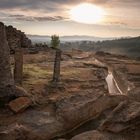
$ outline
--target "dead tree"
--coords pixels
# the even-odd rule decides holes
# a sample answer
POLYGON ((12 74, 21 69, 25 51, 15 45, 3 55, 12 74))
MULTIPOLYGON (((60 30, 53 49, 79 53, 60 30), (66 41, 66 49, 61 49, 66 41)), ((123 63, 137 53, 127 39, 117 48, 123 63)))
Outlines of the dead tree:
POLYGON ((55 57, 54 68, 53 77, 53 81, 52 81, 57 87, 57 85, 60 80, 60 70, 61 56, 61 50, 57 49, 56 48, 56 53, 55 57))

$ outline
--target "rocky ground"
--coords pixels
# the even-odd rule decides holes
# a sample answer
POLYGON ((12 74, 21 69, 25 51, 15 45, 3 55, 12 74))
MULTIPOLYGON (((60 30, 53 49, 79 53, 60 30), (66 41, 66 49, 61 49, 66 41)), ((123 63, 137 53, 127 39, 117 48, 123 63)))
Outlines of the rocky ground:
POLYGON ((113 74, 115 79, 119 86, 122 92, 127 95, 134 96, 135 98, 136 99, 140 101, 139 93, 140 91, 140 61, 136 59, 126 57, 126 56, 113 55, 109 54, 105 53, 107 54, 102 55, 102 52, 99 52, 98 54, 97 52, 95 57, 105 64, 113 74))
POLYGON ((52 78, 54 57, 55 52, 51 50, 47 52, 41 52, 38 54, 26 54, 24 57, 24 76, 23 87, 30 93, 30 97, 32 101, 32 105, 26 110, 19 113, 14 113, 7 108, 3 109, 0 109, 0 140, 18 140, 16 139, 24 140, 133 140, 140 140, 140 103, 137 97, 139 97, 139 66, 139 61, 130 59, 129 58, 98 53, 96 54, 85 52, 76 51, 70 52, 64 52, 62 56, 61 69, 61 81, 56 89, 51 82, 52 78), (107 84, 105 79, 108 73, 108 69, 113 71, 114 77, 122 77, 117 79, 118 85, 120 80, 124 85, 121 91, 125 91, 123 95, 109 95, 107 84), (128 89, 129 83, 133 84, 133 89, 125 90, 128 89), (122 79, 127 77, 127 81, 123 81, 122 79), (135 96, 131 96, 132 91, 135 96), (131 68, 133 64, 135 69, 131 68), (120 66, 124 66, 121 70, 120 66), (127 72, 122 70, 127 69, 127 72))

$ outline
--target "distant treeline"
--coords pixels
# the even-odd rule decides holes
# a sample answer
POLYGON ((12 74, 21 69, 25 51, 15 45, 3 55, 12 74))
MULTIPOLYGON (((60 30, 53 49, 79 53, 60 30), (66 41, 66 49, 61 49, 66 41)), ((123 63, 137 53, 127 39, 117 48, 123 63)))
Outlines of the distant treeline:
POLYGON ((66 42, 61 44, 61 48, 67 50, 69 50, 73 48, 76 49, 78 49, 86 51, 101 51, 117 54, 126 55, 134 57, 140 57, 140 37, 137 37, 133 38, 124 38, 112 40, 102 41, 95 42, 91 41, 72 42, 66 42))

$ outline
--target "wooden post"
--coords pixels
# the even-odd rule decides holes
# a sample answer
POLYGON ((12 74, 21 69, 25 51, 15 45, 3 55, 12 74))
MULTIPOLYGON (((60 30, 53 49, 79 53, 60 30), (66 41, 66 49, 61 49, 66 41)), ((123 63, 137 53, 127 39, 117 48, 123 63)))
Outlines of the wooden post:
POLYGON ((56 52, 54 66, 53 79, 53 84, 54 82, 57 86, 57 84, 60 80, 60 70, 61 56, 61 50, 57 49, 56 52))
POLYGON ((15 63, 14 72, 14 76, 15 84, 20 86, 21 84, 22 86, 23 74, 23 48, 19 47, 15 49, 15 53, 14 57, 15 63))

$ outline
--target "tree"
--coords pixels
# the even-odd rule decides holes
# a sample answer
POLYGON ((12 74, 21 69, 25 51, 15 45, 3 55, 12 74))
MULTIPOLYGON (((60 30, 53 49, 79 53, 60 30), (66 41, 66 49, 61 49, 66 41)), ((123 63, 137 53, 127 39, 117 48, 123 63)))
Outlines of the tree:
POLYGON ((59 36, 55 35, 52 35, 51 38, 51 46, 52 48, 57 49, 57 47, 58 47, 60 43, 59 36))

